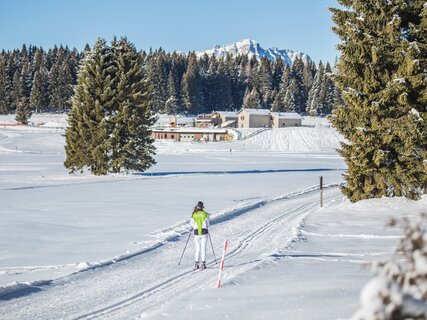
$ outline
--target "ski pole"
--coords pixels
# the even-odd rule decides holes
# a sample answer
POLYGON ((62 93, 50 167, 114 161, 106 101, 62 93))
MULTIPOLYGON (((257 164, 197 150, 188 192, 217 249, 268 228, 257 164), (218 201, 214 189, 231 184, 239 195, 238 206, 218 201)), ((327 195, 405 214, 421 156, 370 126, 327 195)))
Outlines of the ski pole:
POLYGON ((179 266, 181 262, 185 251, 189 241, 191 234, 191 232, 190 232, 188 237, 183 251, 180 259, 178 264, 179 266))
POLYGON ((214 249, 210 235, 210 233, 208 233, 212 249, 214 257, 215 263, 216 265, 217 263, 217 261, 215 255, 214 249))

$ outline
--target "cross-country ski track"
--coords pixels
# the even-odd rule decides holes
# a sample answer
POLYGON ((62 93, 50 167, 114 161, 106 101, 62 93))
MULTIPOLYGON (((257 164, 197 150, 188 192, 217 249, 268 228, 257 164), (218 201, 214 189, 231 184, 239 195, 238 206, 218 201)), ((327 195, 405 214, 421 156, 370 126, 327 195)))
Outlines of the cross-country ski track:
MULTIPOLYGON (((0 305, 0 318, 5 319, 128 319, 148 317, 172 299, 184 293, 216 287, 219 263, 215 264, 210 243, 208 247, 208 269, 203 271, 193 271, 193 243, 191 238, 180 266, 178 262, 188 236, 189 219, 159 232, 165 234, 169 234, 166 241, 159 242, 151 247, 134 254, 48 282, 41 286, 33 286, 4 297, 0 305)), ((319 207, 319 191, 317 186, 297 192, 269 199, 245 200, 233 207, 211 215, 211 236, 214 246, 217 262, 221 257, 224 240, 230 240, 221 285, 226 285, 234 276, 260 265, 267 265, 280 252, 291 250, 293 243, 302 239, 301 229, 305 217, 319 207)), ((325 187, 325 205, 342 198, 337 184, 325 187)))

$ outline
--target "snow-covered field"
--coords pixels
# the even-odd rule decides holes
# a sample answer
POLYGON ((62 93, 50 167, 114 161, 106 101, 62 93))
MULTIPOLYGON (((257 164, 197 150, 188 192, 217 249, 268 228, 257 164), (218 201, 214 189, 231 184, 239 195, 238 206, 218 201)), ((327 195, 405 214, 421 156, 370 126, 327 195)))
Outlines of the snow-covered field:
MULTIPOLYGON (((335 151, 341 137, 322 119, 305 119, 307 127, 279 129, 243 133, 244 140, 216 143, 182 143, 167 141, 157 142, 157 164, 144 174, 95 177, 85 174, 69 175, 64 167, 63 131, 53 126, 35 128, 21 127, 0 127, 0 189, 2 209, 0 219, 0 319, 131 319, 136 318, 169 319, 269 319, 275 316, 280 319, 346 319, 357 309, 359 290, 372 274, 364 263, 388 257, 394 249, 401 231, 384 228, 389 217, 414 216, 426 207, 427 197, 417 202, 400 199, 379 199, 351 204, 343 198, 339 191, 345 164, 335 151), (211 236, 216 258, 220 258, 224 241, 229 240, 221 289, 216 288, 218 269, 210 246, 208 250, 208 269, 202 272, 193 272, 193 244, 191 239, 180 266, 178 262, 188 237, 189 219, 193 206, 201 199, 212 218, 211 236), (323 176, 326 185, 324 208, 319 207, 319 176, 323 176)), ((33 123, 66 124, 64 115, 33 115, 33 123)), ((13 123, 13 116, 3 116, 0 123, 13 123)))

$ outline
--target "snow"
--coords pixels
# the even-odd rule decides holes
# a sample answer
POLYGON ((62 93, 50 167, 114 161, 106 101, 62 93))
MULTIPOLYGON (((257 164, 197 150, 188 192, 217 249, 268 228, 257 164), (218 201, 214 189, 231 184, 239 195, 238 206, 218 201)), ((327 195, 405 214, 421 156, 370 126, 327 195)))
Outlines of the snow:
MULTIPOLYGON (((367 200, 353 204, 346 200, 339 191, 345 166, 344 161, 334 150, 342 139, 325 118, 306 117, 299 128, 237 130, 240 140, 230 142, 186 143, 157 141, 157 164, 142 174, 95 177, 86 173, 69 175, 63 167, 65 157, 63 130, 39 127, 0 127, 0 188, 2 203, 0 222, 0 318, 11 319, 185 319, 197 317, 204 319, 231 318, 264 319, 272 317, 294 319, 349 319, 359 307, 359 292, 372 275, 365 263, 389 258, 400 238, 401 230, 384 228, 391 217, 414 217, 427 206, 427 196, 416 202, 400 198, 367 200), (189 234, 191 210, 199 199, 203 201, 211 217, 211 237, 217 260, 221 255, 224 241, 229 240, 221 289, 216 288, 218 266, 208 246, 208 270, 193 273, 193 243, 191 238, 180 266, 177 265, 189 234), (324 207, 319 207, 319 175, 325 180, 324 207)), ((35 122, 66 124, 66 117, 58 115, 39 116, 35 122)), ((425 269, 425 261, 420 257, 418 264, 425 269)), ((0 124, 8 119, 2 116, 0 124)))
POLYGON ((312 59, 305 53, 299 51, 295 51, 288 49, 284 49, 272 48, 264 49, 260 44, 253 40, 249 39, 243 39, 243 40, 230 44, 222 46, 216 44, 213 49, 201 51, 196 52, 197 57, 202 57, 205 53, 209 56, 214 55, 218 58, 226 57, 227 54, 236 55, 247 54, 250 60, 254 56, 260 59, 263 57, 265 57, 272 61, 276 61, 276 58, 281 58, 284 63, 291 65, 297 58, 302 59, 306 63, 312 59))
POLYGON ((268 109, 259 109, 245 108, 240 110, 240 111, 244 111, 249 114, 254 115, 268 115, 272 112, 268 109))
POLYGON ((302 119, 304 118, 297 113, 287 112, 271 112, 272 115, 276 116, 280 119, 302 119))

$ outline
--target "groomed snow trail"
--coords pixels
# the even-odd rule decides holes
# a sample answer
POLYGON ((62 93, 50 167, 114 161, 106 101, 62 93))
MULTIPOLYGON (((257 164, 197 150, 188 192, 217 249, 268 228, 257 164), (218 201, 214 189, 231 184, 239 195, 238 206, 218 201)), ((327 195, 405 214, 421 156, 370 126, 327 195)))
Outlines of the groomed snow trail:
MULTIPOLYGON (((214 264, 211 248, 208 244, 208 270, 193 272, 193 241, 190 241, 181 265, 177 265, 189 233, 187 233, 146 252, 112 264, 78 273, 53 281, 47 285, 35 288, 34 292, 6 301, 0 301, 0 319, 123 319, 148 318, 167 302, 181 294, 204 289, 215 288, 216 284, 218 265, 214 264)), ((301 227, 304 219, 308 214, 319 206, 319 197, 318 188, 313 188, 276 198, 247 202, 234 208, 230 208, 228 214, 212 215, 211 235, 217 259, 221 257, 223 241, 230 240, 222 283, 226 284, 232 277, 261 263, 279 248, 289 247, 301 237, 301 227)), ((325 191, 325 203, 342 198, 338 186, 330 186, 325 191)))

